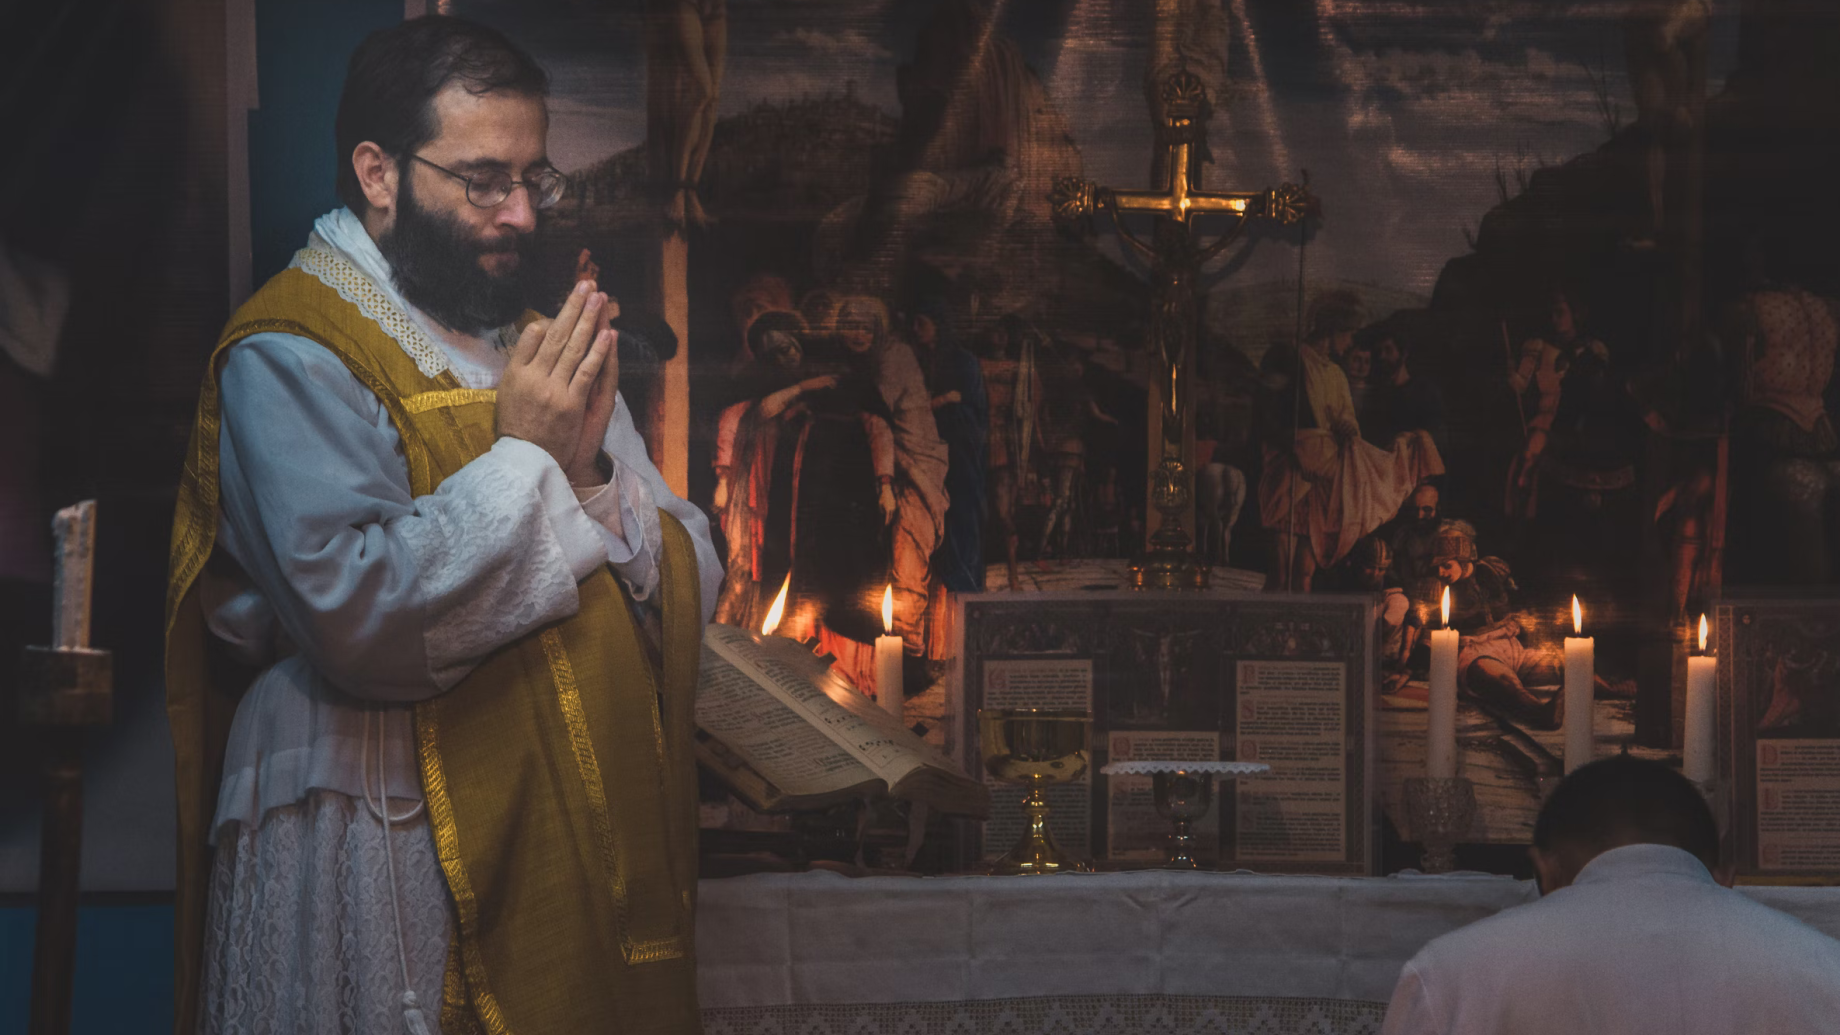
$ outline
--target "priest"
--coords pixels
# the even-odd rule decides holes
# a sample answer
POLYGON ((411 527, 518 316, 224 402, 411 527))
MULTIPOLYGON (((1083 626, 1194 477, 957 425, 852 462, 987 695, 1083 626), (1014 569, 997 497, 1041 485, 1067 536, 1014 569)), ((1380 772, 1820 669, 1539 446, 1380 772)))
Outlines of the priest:
POLYGON ((522 310, 539 212, 561 198, 563 179, 546 159, 546 73, 497 32, 458 19, 428 16, 372 34, 353 54, 336 118, 340 207, 318 221, 303 250, 232 317, 212 356, 180 485, 167 613, 167 702, 177 750, 180 833, 176 1027, 179 1032, 591 1031, 697 1031, 692 943, 696 845, 691 708, 702 629, 722 578, 703 515, 670 492, 650 462, 620 395, 610 300, 584 280, 550 320, 522 310))

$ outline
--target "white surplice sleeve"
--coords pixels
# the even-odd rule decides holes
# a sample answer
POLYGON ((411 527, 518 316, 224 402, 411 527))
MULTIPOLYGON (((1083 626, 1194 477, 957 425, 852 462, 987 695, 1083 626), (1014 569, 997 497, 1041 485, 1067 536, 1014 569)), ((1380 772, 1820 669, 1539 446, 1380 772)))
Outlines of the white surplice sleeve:
POLYGON ((723 580, 723 566, 713 546, 705 513, 670 490, 652 462, 623 397, 619 397, 602 448, 613 461, 613 480, 603 487, 576 490, 584 512, 594 521, 605 542, 607 559, 638 600, 649 600, 658 580, 658 558, 663 552, 658 511, 670 513, 685 526, 695 547, 701 593, 702 624, 711 622, 723 580))
POLYGON ((1404 967, 1389 1004, 1382 1029, 1382 1035, 1449 1035, 1449 1025, 1420 967, 1420 960, 1414 959, 1404 967))
POLYGON ((412 497, 398 435, 381 403, 333 354, 304 337, 262 333, 232 348, 221 375, 223 422, 220 439, 224 544, 272 607, 283 634, 331 684, 356 697, 399 702, 427 698, 452 687, 492 650, 578 610, 577 582, 610 558, 600 525, 588 517, 560 467, 539 446, 507 437, 423 497, 412 497))

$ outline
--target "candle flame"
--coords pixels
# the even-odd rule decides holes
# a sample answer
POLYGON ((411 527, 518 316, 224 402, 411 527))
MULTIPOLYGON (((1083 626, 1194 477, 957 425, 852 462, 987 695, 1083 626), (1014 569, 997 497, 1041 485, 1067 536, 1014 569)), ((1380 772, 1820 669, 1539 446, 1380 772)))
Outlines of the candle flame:
POLYGON ((1574 595, 1572 603, 1572 611, 1575 635, 1581 635, 1582 631, 1582 608, 1576 595, 1574 595))
POLYGON ((1705 653, 1708 636, 1708 625, 1706 617, 1703 613, 1700 617, 1698 627, 1698 639, 1699 649, 1701 653, 1705 653))
POLYGON ((1443 590, 1441 601, 1441 620, 1444 627, 1448 628, 1449 624, 1450 606, 1450 590, 1447 585, 1443 590))
POLYGON ((885 634, 892 634, 893 608, 892 587, 890 583, 885 590, 881 605, 881 613, 885 634))
POLYGON ((789 573, 769 610, 761 627, 761 635, 772 635, 781 622, 788 594, 790 582, 789 573))

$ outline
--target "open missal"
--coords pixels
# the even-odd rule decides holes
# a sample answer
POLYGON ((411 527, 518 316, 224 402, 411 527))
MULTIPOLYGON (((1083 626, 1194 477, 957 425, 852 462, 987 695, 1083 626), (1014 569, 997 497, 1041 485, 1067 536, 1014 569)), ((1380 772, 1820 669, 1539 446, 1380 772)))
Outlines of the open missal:
POLYGON ((989 791, 955 764, 829 670, 829 666, 800 643, 786 638, 759 637, 734 626, 712 625, 706 630, 696 706, 698 761, 723 778, 740 798, 761 811, 815 808, 883 793, 951 813, 984 818, 989 812, 989 791))

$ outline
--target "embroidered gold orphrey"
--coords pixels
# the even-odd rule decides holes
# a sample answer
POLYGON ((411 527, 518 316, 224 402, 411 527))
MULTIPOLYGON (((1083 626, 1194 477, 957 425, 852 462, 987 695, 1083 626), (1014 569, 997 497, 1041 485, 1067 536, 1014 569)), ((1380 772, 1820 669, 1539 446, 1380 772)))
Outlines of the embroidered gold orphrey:
MULTIPOLYGON (((453 689, 414 708, 418 756, 435 842, 459 920, 444 980, 442 1030, 507 1035, 618 1028, 633 1035, 698 1032, 693 953, 696 846, 693 699, 701 635, 696 560, 688 532, 662 513, 664 547, 660 577, 663 636, 656 653, 644 639, 623 586, 606 566, 579 583, 579 613, 495 652, 453 689)), ((226 348, 255 333, 280 332, 305 336, 330 350, 383 402, 401 436, 413 492, 420 497, 493 445, 494 391, 463 388, 398 306, 336 252, 307 248, 233 316, 215 351, 202 390, 176 511, 167 610, 168 707, 178 756, 181 870, 177 905, 177 1032, 195 1031, 209 850, 205 840, 221 775, 223 749, 241 686, 220 685, 194 584, 212 555, 217 518, 219 406, 216 373, 226 348)))

